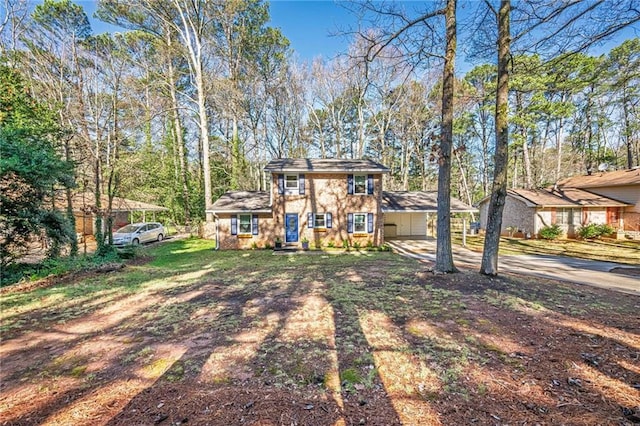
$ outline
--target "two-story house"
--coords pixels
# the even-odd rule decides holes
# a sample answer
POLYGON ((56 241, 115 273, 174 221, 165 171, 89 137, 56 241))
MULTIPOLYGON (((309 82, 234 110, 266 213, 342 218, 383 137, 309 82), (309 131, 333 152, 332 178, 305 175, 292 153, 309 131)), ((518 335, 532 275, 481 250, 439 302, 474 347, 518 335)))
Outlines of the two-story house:
MULTIPOLYGON (((383 192, 383 175, 390 172, 387 167, 370 160, 318 159, 277 159, 272 161, 263 169, 270 174, 271 189, 267 192, 234 191, 223 194, 208 211, 214 215, 216 223, 216 238, 220 249, 241 249, 271 246, 279 239, 284 245, 299 246, 301 241, 306 240, 317 246, 326 246, 332 244, 339 248, 346 240, 351 247, 356 243, 363 247, 370 244, 376 246, 383 244, 385 225, 398 226, 385 220, 385 210, 389 209, 386 217, 398 222, 402 230, 406 229, 407 235, 414 233, 424 237, 426 233, 426 215, 437 210, 435 193, 423 192, 383 192), (412 222, 416 226, 404 226, 404 222, 412 222)), ((451 204, 459 211, 473 211, 473 209, 453 199, 451 204)))

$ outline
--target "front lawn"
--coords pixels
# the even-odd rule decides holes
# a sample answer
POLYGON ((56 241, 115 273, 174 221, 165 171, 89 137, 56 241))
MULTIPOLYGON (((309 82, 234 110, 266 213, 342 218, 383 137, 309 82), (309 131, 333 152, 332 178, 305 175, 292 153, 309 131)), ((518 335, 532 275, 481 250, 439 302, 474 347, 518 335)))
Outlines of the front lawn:
POLYGON ((428 272, 431 265, 386 252, 274 256, 271 251, 216 252, 210 242, 195 239, 174 241, 145 249, 146 258, 136 259, 121 270, 107 273, 87 272, 20 291, 10 290, 0 295, 2 369, 0 373, 0 424, 64 424, 85 425, 178 424, 343 425, 556 424, 577 425, 632 424, 640 413, 640 297, 535 278, 487 278, 472 272, 438 276, 428 272))
MULTIPOLYGON (((586 259, 615 262, 636 265, 640 265, 640 241, 624 240, 614 240, 608 239, 587 241, 570 239, 562 239, 551 241, 540 239, 527 239, 503 237, 500 242, 500 254, 510 255, 529 254, 560 255, 586 259)), ((482 252, 484 243, 484 236, 478 235, 468 235, 466 239, 466 247, 474 251, 482 252)), ((453 244, 462 245, 462 235, 458 233, 453 233, 452 238, 453 244)))

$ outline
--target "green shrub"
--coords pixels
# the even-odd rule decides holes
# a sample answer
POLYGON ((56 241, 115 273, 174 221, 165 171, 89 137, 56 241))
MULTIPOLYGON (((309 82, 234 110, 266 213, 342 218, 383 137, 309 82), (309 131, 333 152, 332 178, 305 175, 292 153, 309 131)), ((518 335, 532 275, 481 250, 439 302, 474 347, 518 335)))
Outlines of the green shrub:
POLYGON ((614 233, 615 231, 615 229, 611 226, 607 224, 600 224, 602 225, 598 225, 600 236, 610 235, 614 233))
POLYGON ((342 248, 346 248, 345 249, 349 248, 349 241, 345 239, 343 239, 342 242, 342 248))
POLYGON ((546 226, 541 229, 539 233, 541 238, 548 240, 554 240, 559 238, 562 233, 562 230, 559 225, 555 224, 550 226, 546 226))
POLYGON ((331 240, 327 243, 327 247, 332 248, 336 247, 335 246, 335 242, 332 240, 331 240))
POLYGON ((592 223, 586 225, 582 227, 578 230, 578 234, 581 238, 586 239, 591 239, 600 237, 604 235, 609 235, 615 232, 615 229, 609 225, 605 224, 596 224, 592 223))
POLYGON ((598 225, 596 224, 591 223, 579 228, 578 233, 579 236, 584 239, 589 239, 598 237, 600 235, 598 227, 598 225))
POLYGON ((357 250, 361 248, 361 244, 357 241, 356 240, 353 244, 353 248, 357 250))

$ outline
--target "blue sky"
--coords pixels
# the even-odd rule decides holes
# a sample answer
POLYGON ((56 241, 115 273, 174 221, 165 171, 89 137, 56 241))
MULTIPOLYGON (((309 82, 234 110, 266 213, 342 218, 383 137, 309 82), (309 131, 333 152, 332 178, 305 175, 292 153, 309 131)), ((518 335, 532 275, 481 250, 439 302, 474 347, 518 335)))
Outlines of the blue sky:
POLYGON ((335 2, 329 0, 321 1, 287 0, 272 0, 270 4, 271 26, 279 28, 289 40, 293 49, 302 60, 310 60, 320 55, 326 59, 330 59, 347 48, 349 43, 344 36, 335 35, 339 30, 355 24, 355 17, 349 13, 346 9, 335 2))
MULTIPOLYGON (((289 39, 292 48, 299 59, 310 61, 319 55, 326 59, 330 59, 343 52, 348 48, 349 40, 344 36, 335 34, 357 24, 356 19, 339 1, 327 0, 270 0, 271 26, 280 28, 285 37, 289 39)), ((640 24, 632 28, 627 28, 613 39, 593 50, 589 53, 594 54, 605 53, 626 39, 640 36, 640 24)), ((92 21, 94 32, 118 31, 118 29, 91 18, 96 8, 96 1, 85 0, 76 2, 82 5, 92 21)), ((459 49, 458 72, 465 72, 472 66, 464 62, 464 58, 460 57, 463 53, 463 49, 459 49)), ((414 5, 418 6, 428 2, 406 1, 407 6, 414 5)), ((459 10, 463 15, 465 10, 459 10)))
MULTIPOLYGON (((270 0, 270 7, 271 21, 269 25, 280 29, 289 40, 293 49, 301 60, 311 60, 318 56, 330 59, 347 48, 348 43, 343 36, 330 36, 339 29, 355 23, 355 17, 349 14, 347 10, 332 0, 317 1, 295 0, 270 0)), ((82 6, 91 20, 94 32, 119 31, 120 29, 104 23, 92 18, 96 8, 96 1, 75 1, 82 6)))

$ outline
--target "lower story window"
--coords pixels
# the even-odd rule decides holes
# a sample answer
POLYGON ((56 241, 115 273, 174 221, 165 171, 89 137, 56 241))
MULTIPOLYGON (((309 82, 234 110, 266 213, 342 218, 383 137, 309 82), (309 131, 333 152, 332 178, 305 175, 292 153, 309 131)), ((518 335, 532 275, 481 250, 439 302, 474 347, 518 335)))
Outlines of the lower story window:
POLYGON ((239 230, 238 234, 251 234, 252 232, 252 215, 250 214, 240 214, 239 216, 238 214, 239 230))
POLYGON ((323 213, 318 213, 314 215, 314 228, 324 228, 326 227, 325 214, 323 213))
POLYGON ((357 213, 359 214, 354 214, 354 232, 357 233, 365 233, 367 232, 367 228, 366 224, 367 220, 367 215, 362 213, 363 214, 357 213))

